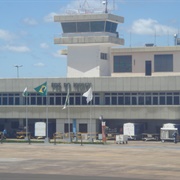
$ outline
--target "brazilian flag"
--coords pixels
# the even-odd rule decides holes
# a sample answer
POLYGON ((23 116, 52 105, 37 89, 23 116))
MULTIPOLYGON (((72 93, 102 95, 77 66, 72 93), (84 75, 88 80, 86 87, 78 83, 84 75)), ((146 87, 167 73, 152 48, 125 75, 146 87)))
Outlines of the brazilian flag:
POLYGON ((33 89, 36 91, 36 92, 43 96, 47 96, 47 82, 44 82, 44 83, 33 89))

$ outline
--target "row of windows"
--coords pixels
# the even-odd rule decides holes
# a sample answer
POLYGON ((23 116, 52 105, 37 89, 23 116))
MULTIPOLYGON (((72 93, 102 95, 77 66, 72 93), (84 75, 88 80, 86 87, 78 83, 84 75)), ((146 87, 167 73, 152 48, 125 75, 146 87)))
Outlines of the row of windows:
POLYGON ((115 23, 107 21, 93 21, 91 22, 69 22, 61 23, 62 27, 64 33, 69 33, 86 32, 107 32, 116 33, 117 25, 117 23, 115 23))
MULTIPOLYGON (((173 72, 173 55, 171 54, 162 54, 158 55, 154 55, 154 72, 173 72)), ((114 72, 132 72, 132 56, 130 55, 123 55, 121 56, 114 56, 113 71, 114 72)))
MULTIPOLYGON (((123 93, 125 92, 120 92, 118 93, 103 93, 100 97, 100 93, 93 93, 93 99, 91 103, 91 104, 96 105, 180 105, 180 93, 178 92, 129 92, 123 93)), ((52 105, 64 105, 66 97, 66 93, 60 93, 48 94, 48 96, 47 97, 43 97, 38 95, 34 93, 33 93, 26 97, 22 97, 20 93, 18 97, 17 94, 11 95, 13 94, 4 94, 0 94, 0 105, 47 105, 45 104, 52 105)), ((86 105, 86 98, 81 95, 83 94, 77 93, 71 93, 69 97, 69 104, 72 105, 86 105)))

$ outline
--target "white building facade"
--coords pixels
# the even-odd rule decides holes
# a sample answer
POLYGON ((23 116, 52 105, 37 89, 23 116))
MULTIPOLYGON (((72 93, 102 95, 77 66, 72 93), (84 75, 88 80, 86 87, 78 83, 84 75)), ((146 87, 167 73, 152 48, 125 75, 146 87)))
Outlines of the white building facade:
POLYGON ((6 127, 12 137, 17 130, 26 126, 26 119, 28 119, 28 129, 33 135, 35 122, 48 122, 48 136, 52 137, 53 133, 58 132, 66 133, 69 132, 81 132, 85 133, 101 131, 101 123, 98 117, 102 116, 110 130, 114 130, 118 133, 122 133, 123 124, 129 122, 144 123, 144 132, 153 133, 159 133, 160 129, 164 123, 176 123, 180 125, 180 46, 168 47, 153 47, 125 48, 113 47, 125 44, 123 39, 118 36, 117 27, 118 23, 123 23, 125 18, 106 13, 107 14, 93 14, 69 15, 55 16, 55 22, 60 22, 62 26, 63 32, 62 36, 54 38, 54 43, 58 45, 67 45, 67 63, 68 69, 67 78, 28 78, 0 79, 0 132, 6 127), (38 94, 34 88, 47 81, 48 94, 45 97, 38 94), (93 100, 87 105, 86 98, 81 95, 92 86, 93 94, 93 100), (67 94, 67 87, 70 87, 69 104, 66 109, 62 110, 67 94), (29 93, 27 97, 23 97, 22 92, 26 86, 29 93))

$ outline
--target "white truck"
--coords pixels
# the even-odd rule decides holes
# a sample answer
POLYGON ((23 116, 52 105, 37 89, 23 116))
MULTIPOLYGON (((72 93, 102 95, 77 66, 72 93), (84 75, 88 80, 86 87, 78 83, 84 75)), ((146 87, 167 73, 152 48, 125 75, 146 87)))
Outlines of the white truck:
POLYGON ((124 135, 128 135, 128 139, 136 140, 140 140, 141 139, 144 128, 144 127, 143 123, 124 123, 123 128, 123 133, 124 135))
POLYGON ((178 133, 177 141, 179 141, 180 128, 180 124, 166 123, 167 124, 163 124, 163 126, 160 130, 160 138, 162 142, 169 141, 174 141, 173 133, 176 132, 178 133))

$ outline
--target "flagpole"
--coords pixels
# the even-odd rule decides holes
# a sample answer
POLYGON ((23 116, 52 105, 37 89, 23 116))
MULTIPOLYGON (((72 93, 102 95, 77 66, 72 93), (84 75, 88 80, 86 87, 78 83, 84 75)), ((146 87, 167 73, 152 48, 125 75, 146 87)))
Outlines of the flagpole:
POLYGON ((46 142, 49 142, 48 135, 48 96, 46 94, 46 142))
POLYGON ((27 100, 28 96, 25 96, 26 106, 26 140, 28 140, 28 125, 27 112, 27 102, 28 98, 27 100))
POLYGON ((92 122, 91 109, 91 104, 93 103, 90 103, 90 139, 92 142, 92 122))
POLYGON ((69 95, 70 91, 70 90, 69 83, 67 88, 68 88, 67 92, 68 90, 67 95, 68 93, 68 98, 67 102, 69 103, 67 103, 68 109, 68 130, 69 138, 69 142, 71 142, 70 131, 70 111, 69 106, 70 104, 69 99, 70 93, 69 95))
MULTIPOLYGON (((69 133, 68 131, 69 137, 69 142, 71 142, 70 131, 70 116, 69 112, 70 114, 69 109, 69 102, 68 105, 68 129, 69 133)), ((69 96, 68 98, 68 103, 69 101, 69 96)))

